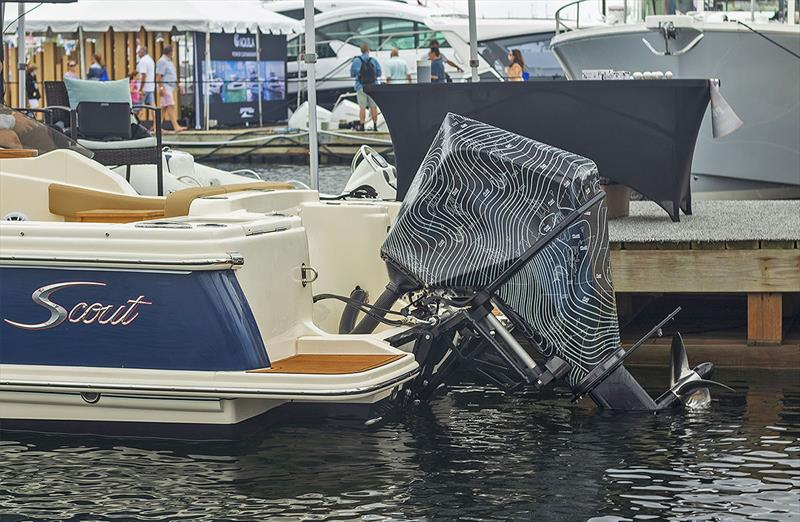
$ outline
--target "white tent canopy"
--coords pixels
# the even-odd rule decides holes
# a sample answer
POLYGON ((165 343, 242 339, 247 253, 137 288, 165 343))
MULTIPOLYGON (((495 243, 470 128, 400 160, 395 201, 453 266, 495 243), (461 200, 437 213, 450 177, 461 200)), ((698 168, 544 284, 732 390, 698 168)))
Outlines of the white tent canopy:
MULTIPOLYGON (((233 0, 219 1, 185 0, 156 1, 150 0, 80 0, 76 3, 66 4, 44 4, 30 11, 25 20, 25 30, 29 33, 44 33, 50 30, 56 33, 76 32, 80 26, 86 32, 104 32, 110 28, 119 31, 138 31, 142 26, 149 31, 170 31, 174 28, 180 31, 219 32, 254 32, 259 28, 262 33, 285 34, 297 32, 302 29, 302 23, 269 10, 258 0, 233 0)), ((5 32, 12 33, 16 31, 16 24, 12 24, 5 32)), ((33 7, 36 3, 27 3, 27 8, 33 7)))

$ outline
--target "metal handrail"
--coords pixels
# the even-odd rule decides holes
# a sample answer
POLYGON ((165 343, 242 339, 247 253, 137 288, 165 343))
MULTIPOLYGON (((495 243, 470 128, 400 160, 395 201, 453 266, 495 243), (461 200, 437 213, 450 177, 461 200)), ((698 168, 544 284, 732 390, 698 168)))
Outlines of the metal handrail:
POLYGON ((576 0, 564 5, 555 12, 556 34, 558 34, 576 29, 580 29, 580 4, 589 0, 576 0), (562 11, 573 6, 577 7, 576 8, 575 28, 570 27, 562 21, 562 11))
MULTIPOLYGON (((555 14, 556 28, 556 34, 563 32, 580 29, 580 4, 590 0, 576 0, 567 4, 566 4, 557 10, 555 14), (562 11, 575 5, 576 12, 575 27, 571 27, 562 21, 562 11)), ((622 23, 627 23, 631 9, 629 9, 629 0, 622 0, 623 14, 623 18, 622 23)), ((606 20, 608 11, 607 0, 602 0, 602 12, 601 14, 604 20, 606 20)), ((634 2, 634 6, 641 3, 639 2, 634 2)), ((634 12, 634 18, 637 16, 634 12)))

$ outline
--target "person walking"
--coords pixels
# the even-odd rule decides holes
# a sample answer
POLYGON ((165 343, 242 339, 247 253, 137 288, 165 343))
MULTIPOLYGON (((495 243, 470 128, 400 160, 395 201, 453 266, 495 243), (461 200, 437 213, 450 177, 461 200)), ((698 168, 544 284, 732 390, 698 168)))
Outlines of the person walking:
POLYGON ((37 76, 38 66, 33 63, 29 63, 26 67, 26 75, 25 79, 26 95, 28 102, 28 108, 39 108, 41 96, 38 85, 38 80, 37 76))
POLYGON ((163 49, 162 55, 159 59, 155 69, 156 82, 158 83, 161 98, 162 116, 162 122, 170 121, 174 132, 181 132, 187 129, 178 124, 175 96, 178 89, 176 68, 175 68, 172 57, 173 50, 171 45, 166 45, 163 49))
POLYGON ((368 44, 362 44, 361 49, 361 55, 354 58, 351 63, 350 76, 355 79, 355 87, 359 109, 360 130, 365 130, 366 113, 366 109, 369 108, 373 125, 373 130, 377 130, 377 107, 371 97, 366 94, 363 89, 365 85, 370 85, 377 84, 382 73, 379 62, 373 57, 369 55, 370 50, 368 44))
POLYGON ((97 81, 108 81, 109 79, 107 71, 103 63, 102 57, 98 54, 93 54, 93 61, 89 68, 87 72, 87 79, 97 81))
POLYGON ((78 71, 77 64, 74 60, 69 60, 67 64, 67 70, 64 74, 64 78, 79 79, 79 75, 78 71))
POLYGON ((439 41, 436 39, 431 39, 429 43, 429 49, 437 49, 443 61, 443 64, 445 64, 455 68, 459 73, 463 73, 464 71, 459 65, 451 61, 441 50, 439 41))
POLYGON ((155 102, 155 63, 153 59, 149 54, 146 47, 143 46, 138 49, 137 54, 139 58, 137 66, 137 71, 140 75, 141 89, 144 104, 153 105, 155 102))
POLYGON ((446 83, 447 77, 444 66, 445 62, 438 48, 432 47, 429 51, 429 59, 431 62, 431 83, 446 83))
POLYGON ((508 81, 520 82, 523 81, 523 75, 525 66, 524 59, 519 49, 512 49, 507 56, 511 64, 505 68, 508 81))
POLYGON ((153 59, 148 53, 146 46, 140 46, 137 50, 137 55, 139 59, 137 66, 137 71, 140 76, 140 81, 142 97, 142 103, 145 105, 155 105, 155 64, 153 59))
POLYGON ((406 61, 399 57, 399 51, 396 47, 391 50, 390 58, 387 64, 387 69, 386 80, 387 84, 396 83, 411 83, 411 78, 406 61))

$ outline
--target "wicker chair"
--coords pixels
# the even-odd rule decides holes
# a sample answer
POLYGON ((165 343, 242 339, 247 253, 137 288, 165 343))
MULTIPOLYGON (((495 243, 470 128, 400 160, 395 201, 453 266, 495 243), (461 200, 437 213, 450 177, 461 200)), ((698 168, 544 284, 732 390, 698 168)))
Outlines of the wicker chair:
POLYGON ((44 84, 46 106, 49 110, 49 115, 50 123, 54 125, 60 123, 65 127, 69 127, 70 117, 68 92, 63 81, 45 81, 44 84))
POLYGON ((157 172, 157 194, 163 196, 162 133, 160 108, 143 105, 136 105, 131 107, 131 113, 135 115, 134 110, 145 109, 154 111, 155 129, 155 135, 145 138, 126 141, 100 141, 81 138, 81 125, 75 109, 70 109, 69 97, 64 82, 48 81, 45 85, 45 97, 48 108, 51 112, 50 119, 53 123, 62 122, 65 126, 69 126, 71 137, 84 147, 95 153, 94 160, 106 166, 126 166, 126 179, 130 182, 130 169, 131 165, 155 164, 157 172))

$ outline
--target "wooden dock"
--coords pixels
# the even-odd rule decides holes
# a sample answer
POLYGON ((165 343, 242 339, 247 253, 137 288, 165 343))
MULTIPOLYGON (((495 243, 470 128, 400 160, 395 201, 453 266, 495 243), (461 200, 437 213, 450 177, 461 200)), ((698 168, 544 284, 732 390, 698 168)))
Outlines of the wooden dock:
MULTIPOLYGON (((246 159, 250 161, 279 162, 286 163, 306 161, 308 154, 308 131, 277 126, 240 129, 202 130, 190 130, 175 134, 164 134, 164 144, 174 149, 192 153, 197 161, 246 159)), ((361 145, 369 145, 383 155, 392 152, 391 138, 387 132, 337 130, 320 130, 319 135, 320 161, 324 163, 350 162, 361 145)))
MULTIPOLYGON (((734 361, 755 357, 759 367, 800 367, 800 248, 800 201, 702 201, 694 203, 694 215, 683 217, 680 223, 672 223, 653 202, 631 202, 631 217, 609 221, 612 272, 621 321, 625 340, 632 340, 658 319, 639 317, 661 304, 660 313, 666 313, 665 300, 674 305, 692 303, 679 316, 701 332, 689 335, 687 347, 705 352, 716 351, 715 362, 734 361), (754 347, 749 356, 740 349, 754 347)), ((660 339, 647 344, 659 348, 655 350, 642 349, 634 361, 669 360, 659 353, 668 350, 669 339, 660 339)))

